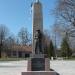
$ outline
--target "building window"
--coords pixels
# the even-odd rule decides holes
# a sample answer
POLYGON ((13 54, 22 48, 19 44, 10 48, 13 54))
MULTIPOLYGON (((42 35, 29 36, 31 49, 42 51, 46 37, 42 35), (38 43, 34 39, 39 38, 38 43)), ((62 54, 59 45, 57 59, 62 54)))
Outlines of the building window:
POLYGON ((16 51, 13 51, 13 56, 16 56, 16 51))
POLYGON ((19 56, 21 59, 22 55, 22 52, 20 50, 19 52, 19 56))
POLYGON ((10 57, 11 57, 11 51, 7 51, 7 56, 10 57))
POLYGON ((25 58, 28 58, 30 55, 29 54, 25 54, 25 58))

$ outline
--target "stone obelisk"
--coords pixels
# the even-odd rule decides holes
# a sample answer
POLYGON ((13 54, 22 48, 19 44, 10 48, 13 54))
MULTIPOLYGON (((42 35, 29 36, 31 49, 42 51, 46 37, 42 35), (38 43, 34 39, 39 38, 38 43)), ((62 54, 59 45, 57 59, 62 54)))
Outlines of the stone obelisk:
POLYGON ((50 68, 50 62, 49 58, 48 58, 45 56, 43 50, 44 52, 43 45, 43 19, 42 6, 41 2, 38 0, 32 4, 32 17, 33 23, 32 21, 33 25, 32 23, 33 27, 32 25, 33 29, 32 27, 33 31, 33 49, 32 54, 29 60, 28 61, 27 68, 27 72, 22 72, 22 75, 56 75, 56 72, 55 71, 51 71, 50 68))
MULTIPOLYGON (((32 53, 35 54, 35 50, 36 42, 35 41, 36 31, 38 30, 42 31, 40 32, 43 33, 43 18, 42 5, 40 1, 38 0, 36 0, 32 5, 32 28, 33 40, 33 48, 32 53)), ((43 49, 43 44, 41 43, 42 51, 43 49)), ((42 39, 41 38, 41 40, 42 40, 42 39)))

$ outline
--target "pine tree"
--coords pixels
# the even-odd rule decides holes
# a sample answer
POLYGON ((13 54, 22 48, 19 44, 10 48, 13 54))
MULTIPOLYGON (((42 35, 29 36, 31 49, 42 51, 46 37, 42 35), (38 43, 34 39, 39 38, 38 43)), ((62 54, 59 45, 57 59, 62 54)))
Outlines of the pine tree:
POLYGON ((50 43, 48 47, 48 56, 51 60, 51 57, 55 57, 55 55, 53 43, 51 40, 50 43))
POLYGON ((61 45, 61 55, 64 57, 68 57, 69 58, 72 54, 72 52, 69 46, 68 42, 66 38, 64 38, 61 45))

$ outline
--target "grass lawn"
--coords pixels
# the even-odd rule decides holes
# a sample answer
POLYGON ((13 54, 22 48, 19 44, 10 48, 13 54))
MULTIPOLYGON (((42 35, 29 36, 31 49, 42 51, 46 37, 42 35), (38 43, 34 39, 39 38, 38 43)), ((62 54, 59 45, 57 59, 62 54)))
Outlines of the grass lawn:
POLYGON ((0 58, 0 61, 15 61, 26 60, 28 58, 0 58))
POLYGON ((75 60, 75 57, 70 57, 72 58, 66 58, 68 59, 65 58, 64 60, 75 60))
POLYGON ((64 61, 65 60, 75 60, 75 57, 68 57, 70 58, 66 57, 62 57, 64 61))

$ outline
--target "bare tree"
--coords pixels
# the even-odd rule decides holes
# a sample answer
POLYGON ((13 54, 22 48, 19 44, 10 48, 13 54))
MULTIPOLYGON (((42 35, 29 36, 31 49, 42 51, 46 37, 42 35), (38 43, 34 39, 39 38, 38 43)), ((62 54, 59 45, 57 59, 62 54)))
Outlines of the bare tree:
POLYGON ((47 45, 48 46, 50 42, 50 35, 49 30, 46 30, 45 28, 43 35, 44 33, 43 39, 44 37, 44 39, 45 44, 44 42, 45 46, 47 45))
POLYGON ((5 41, 5 45, 9 48, 10 48, 14 45, 16 45, 16 40, 14 36, 12 35, 8 37, 5 41))
POLYGON ((75 0, 58 0, 58 4, 56 8, 56 13, 59 19, 57 19, 63 22, 61 23, 65 23, 67 25, 71 25, 75 26, 75 0))
POLYGON ((1 52, 3 48, 6 37, 7 39, 8 32, 8 28, 4 25, 1 24, 0 27, 0 58, 1 56, 1 52))
POLYGON ((75 0, 57 0, 58 2, 55 13, 56 15, 56 22, 54 26, 54 29, 56 33, 56 35, 60 36, 62 37, 60 38, 64 38, 66 36, 69 43, 69 45, 72 41, 69 40, 75 38, 75 0), (58 34, 59 34, 60 35, 58 35, 58 34))
POLYGON ((55 53, 54 44, 52 38, 50 36, 50 30, 46 29, 48 30, 44 30, 44 42, 43 40, 45 49, 44 51, 46 55, 47 54, 50 59, 52 55, 54 57, 55 57, 55 53))
POLYGON ((61 24, 55 23, 53 27, 53 34, 54 32, 56 36, 60 38, 64 38, 65 36, 69 37, 70 33, 70 28, 66 26, 65 25, 60 23, 61 24), (66 36, 66 34, 67 34, 67 35, 66 36))
POLYGON ((30 35, 27 29, 23 27, 22 27, 19 32, 18 35, 20 39, 21 44, 23 45, 27 45, 31 40, 30 35))
POLYGON ((75 0, 57 0, 58 2, 58 4, 56 8, 56 16, 57 20, 56 18, 57 21, 56 21, 58 25, 61 25, 68 29, 70 31, 68 33, 70 34, 74 32, 75 32, 75 30, 72 29, 75 28, 75 0))

